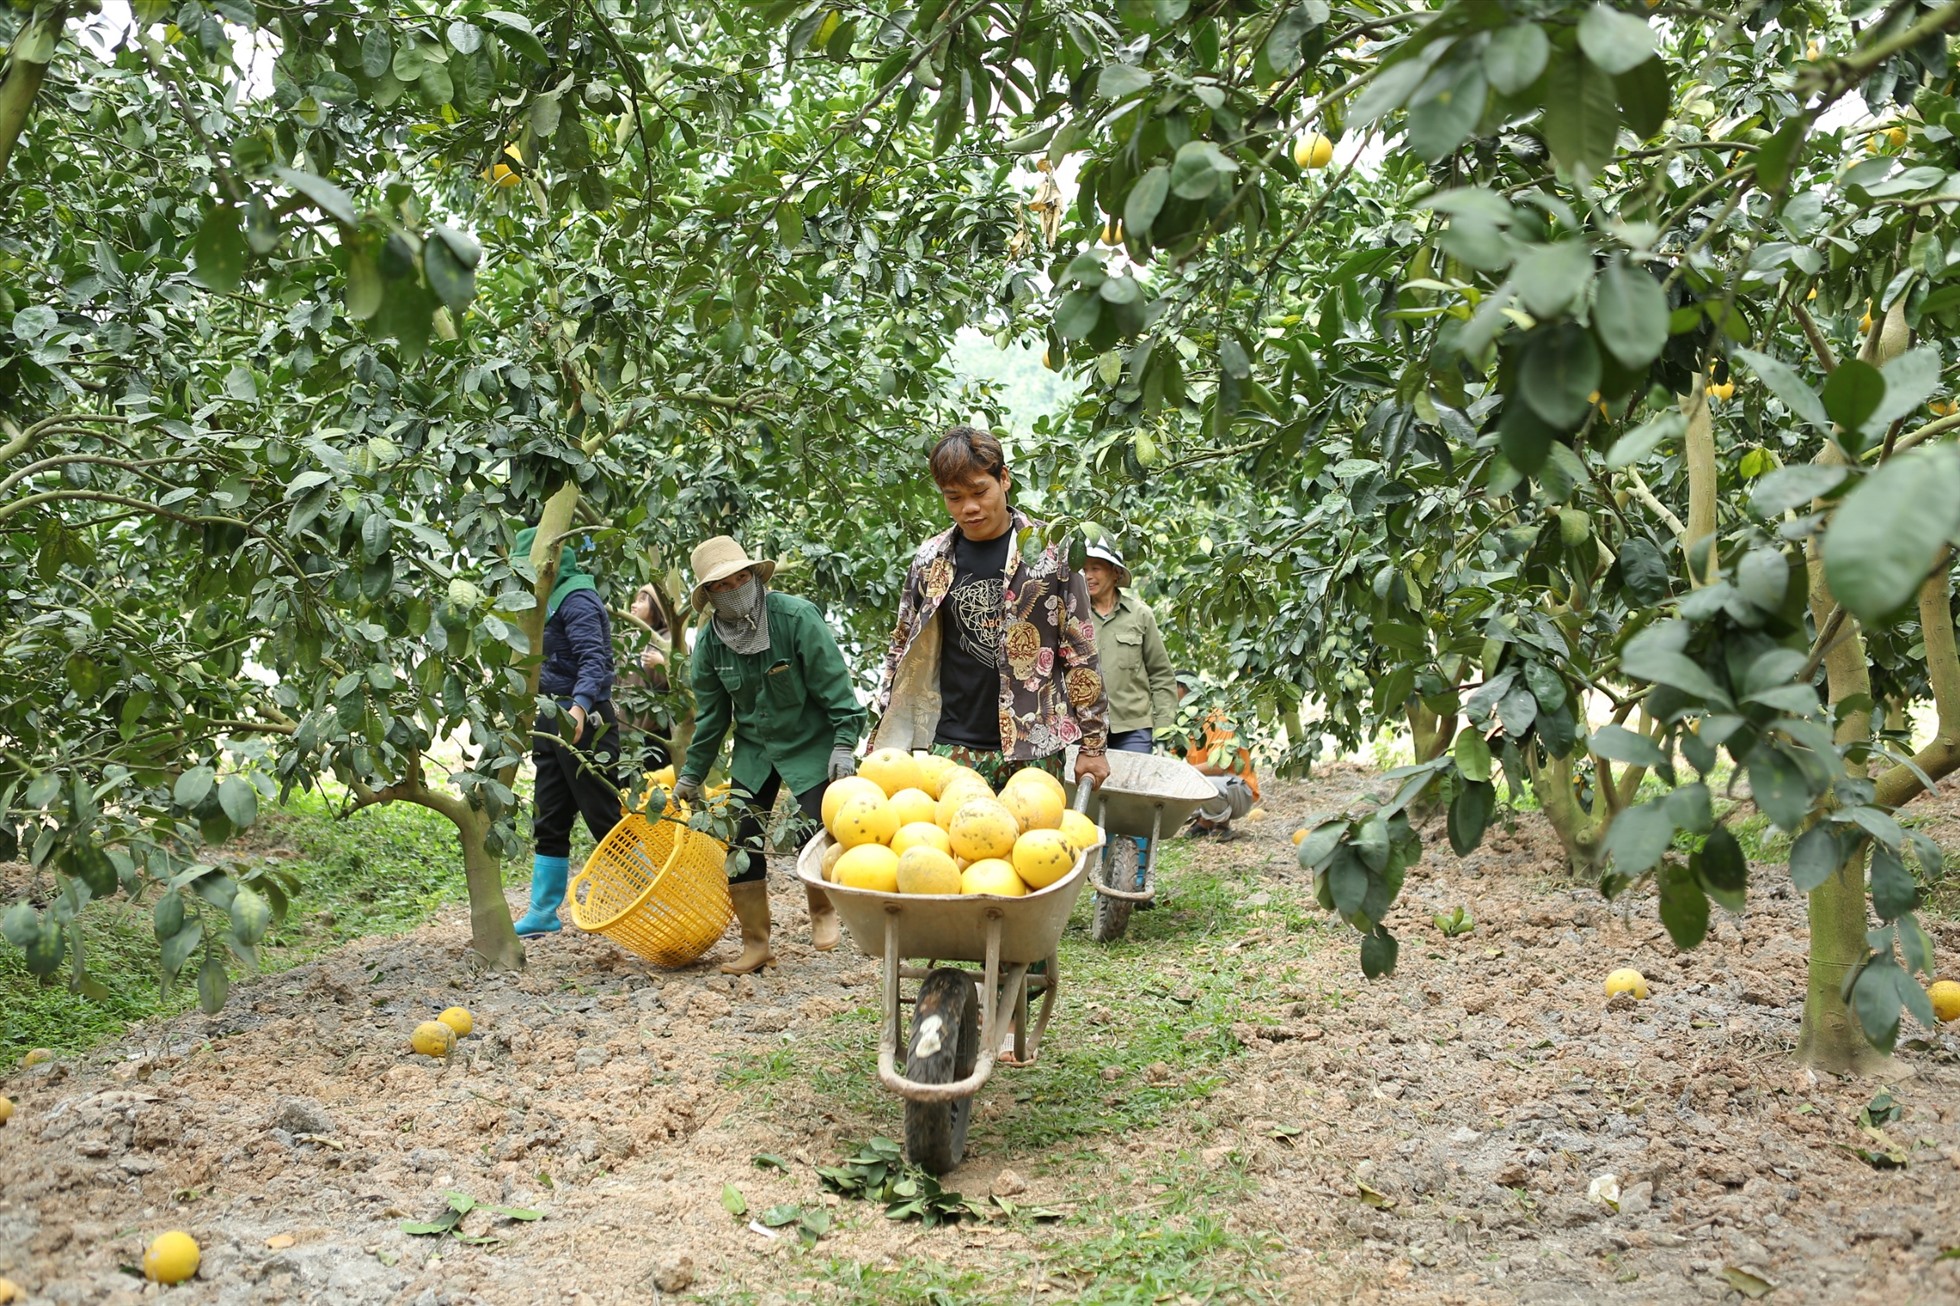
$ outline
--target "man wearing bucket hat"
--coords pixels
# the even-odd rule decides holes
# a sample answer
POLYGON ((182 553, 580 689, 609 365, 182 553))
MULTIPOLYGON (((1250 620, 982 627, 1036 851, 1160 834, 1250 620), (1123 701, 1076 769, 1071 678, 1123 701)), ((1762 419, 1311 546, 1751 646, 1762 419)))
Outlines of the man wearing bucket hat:
MULTIPOLYGON (((1174 670, 1150 607, 1129 591, 1132 576, 1119 552, 1105 538, 1087 546, 1083 569, 1096 630, 1096 641, 1108 703, 1109 749, 1150 754, 1159 735, 1166 737, 1175 729, 1177 697, 1174 670)), ((1134 839, 1141 853, 1148 850, 1147 836, 1134 839)), ((1140 857, 1137 887, 1141 887, 1144 861, 1140 857)))
MULTIPOLYGON (((752 559, 733 538, 718 535, 692 551, 693 609, 711 608, 712 618, 693 649, 690 675, 697 713, 695 731, 673 790, 676 802, 694 801, 732 726, 731 790, 743 807, 733 846, 747 855, 747 865, 729 885, 744 944, 739 958, 720 967, 725 974, 749 973, 772 961, 763 822, 786 783, 807 823, 820 821, 822 796, 829 781, 855 772, 854 756, 866 719, 842 655, 818 608, 806 600, 767 588, 777 565, 770 559, 752 559)), ((834 948, 840 938, 834 909, 822 890, 806 885, 813 944, 819 951, 834 948)))
MULTIPOLYGON (((533 733, 535 780, 533 834, 535 847, 530 910, 514 923, 517 935, 529 937, 561 930, 558 914, 567 887, 571 829, 581 814, 596 841, 603 840, 620 818, 620 802, 615 782, 620 736, 611 696, 615 678, 610 618, 592 577, 582 571, 571 545, 561 547, 554 586, 547 599, 538 692, 558 705, 555 717, 539 721, 533 733)), ((537 528, 526 527, 516 533, 513 555, 529 557, 537 528)))

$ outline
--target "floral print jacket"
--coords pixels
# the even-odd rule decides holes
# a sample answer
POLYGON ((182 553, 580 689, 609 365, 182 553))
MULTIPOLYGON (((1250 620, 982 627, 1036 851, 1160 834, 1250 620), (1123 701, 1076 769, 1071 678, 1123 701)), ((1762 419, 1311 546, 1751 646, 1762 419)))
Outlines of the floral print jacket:
MULTIPOLYGON (((1024 555, 1041 525, 1015 509, 1003 575, 999 707, 1003 757, 1029 761, 1057 753, 1074 743, 1091 756, 1106 750, 1108 706, 1096 648, 1095 629, 1085 580, 1055 544, 1024 555)), ((928 748, 934 741, 942 705, 939 686, 941 623, 935 619, 954 581, 954 527, 926 541, 914 556, 901 597, 897 622, 875 705, 879 720, 874 747, 928 748)))

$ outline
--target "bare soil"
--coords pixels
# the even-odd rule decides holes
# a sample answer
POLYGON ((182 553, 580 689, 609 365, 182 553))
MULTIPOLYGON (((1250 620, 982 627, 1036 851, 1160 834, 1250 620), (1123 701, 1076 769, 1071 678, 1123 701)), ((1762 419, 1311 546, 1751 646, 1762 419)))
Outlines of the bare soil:
MULTIPOLYGON (((1404 942, 1393 977, 1364 981, 1351 934, 1313 911, 1287 837, 1305 815, 1349 801, 1371 777, 1338 767, 1306 785, 1274 785, 1248 840, 1184 840, 1162 904, 1113 952, 1081 936, 1086 897, 1063 953, 1063 1006, 1040 1064, 1001 1072, 980 1094, 968 1162, 945 1181, 971 1196, 1006 1195, 1019 1213, 928 1228, 822 1192, 813 1169, 898 1126, 898 1109, 870 1082, 878 972, 850 946, 816 954, 789 867, 774 871, 779 966, 757 977, 721 977, 711 963, 662 972, 574 929, 534 944, 523 974, 477 974, 462 960, 467 918, 456 909, 408 936, 356 943, 291 972, 238 985, 225 1012, 139 1027, 116 1045, 0 1078, 18 1111, 0 1133, 0 1268, 34 1303, 473 1303, 719 1301, 1197 1300, 1624 1303, 1769 1296, 1774 1303, 1960 1302, 1960 1037, 1909 1026, 1892 1075, 1872 1081, 1819 1076, 1791 1062, 1803 992, 1804 906, 1777 867, 1762 867, 1745 916, 1721 916, 1699 951, 1676 954, 1646 900, 1612 904, 1562 877, 1554 836, 1530 814, 1459 862, 1436 829, 1389 925, 1404 942), (836 1224, 813 1248, 759 1232, 723 1207, 726 1184, 756 1213, 781 1202, 828 1208, 836 1224), (198 1278, 166 1293, 131 1274, 149 1237, 186 1228, 205 1248, 198 1278), (1206 1231, 1225 1251, 1191 1260, 1181 1288, 1142 1291, 1154 1218, 1169 1235, 1206 1231), (449 1192, 544 1212, 535 1223, 472 1212, 460 1232, 495 1242, 407 1235, 401 1223, 438 1216, 449 1192), (409 1051, 413 1024, 460 1002, 479 1023, 448 1064, 409 1051), (1186 1016, 1188 1054, 1142 1062, 1128 1025, 1143 1006, 1186 1016), (1654 988, 1649 1001, 1604 1000, 1604 974, 1637 965, 1654 988), (1875 1139, 1858 1115, 1886 1087, 1902 1113, 1875 1139), (1429 918, 1461 904, 1477 925, 1447 940, 1429 918), (1906 1164, 1879 1169, 1863 1157, 1884 1143, 1906 1164), (1071 1104, 1044 1099, 1043 1077, 1079 1099, 1071 1104)), ((1960 950, 1960 927, 1931 921, 1943 957, 1960 950)))

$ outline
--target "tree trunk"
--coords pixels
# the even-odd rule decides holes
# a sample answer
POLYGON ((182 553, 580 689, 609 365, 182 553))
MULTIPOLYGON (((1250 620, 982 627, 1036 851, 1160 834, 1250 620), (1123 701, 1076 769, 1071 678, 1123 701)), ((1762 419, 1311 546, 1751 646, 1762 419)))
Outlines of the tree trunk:
MULTIPOLYGON (((1454 738, 1457 719, 1455 715, 1441 716, 1429 709, 1418 697, 1410 701, 1406 713, 1412 736, 1414 762, 1419 764, 1434 760, 1450 748, 1454 738)), ((1411 813, 1413 820, 1422 821, 1432 817, 1440 805, 1441 781, 1440 775, 1428 785, 1412 804, 1411 813)))
POLYGON ((1569 871, 1575 878, 1596 879, 1602 870, 1602 845, 1610 820, 1610 810, 1602 795, 1597 795, 1590 811, 1581 804, 1573 786, 1573 770, 1570 758, 1552 758, 1544 767, 1528 757, 1527 764, 1533 789, 1542 811, 1558 836, 1565 852, 1569 871))
POLYGON ((500 859, 485 845, 491 822, 485 812, 465 807, 461 819, 453 813, 463 851, 471 920, 471 954, 490 970, 522 969, 526 960, 522 943, 515 934, 514 923, 504 892, 500 859))
POLYGON ((53 50, 64 31, 68 5, 64 1, 41 8, 20 27, 11 48, 6 73, 0 80, 0 177, 4 177, 11 154, 44 81, 53 50), (44 50, 47 57, 35 59, 44 50))
POLYGON ((1867 957, 1865 869, 1866 846, 1861 844, 1860 851, 1808 897, 1809 949, 1806 998, 1795 1056, 1800 1063, 1840 1074, 1870 1074, 1882 1070, 1891 1060, 1872 1045, 1843 997, 1843 981, 1867 957))

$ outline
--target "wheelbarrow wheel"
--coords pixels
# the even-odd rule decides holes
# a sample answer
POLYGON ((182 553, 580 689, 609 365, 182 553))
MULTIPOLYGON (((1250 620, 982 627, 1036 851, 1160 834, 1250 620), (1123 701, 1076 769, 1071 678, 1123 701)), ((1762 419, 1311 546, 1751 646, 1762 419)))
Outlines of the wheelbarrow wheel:
MULTIPOLYGON (((1100 883, 1123 892, 1135 892, 1137 888, 1138 849, 1134 840, 1128 836, 1116 835, 1105 849, 1099 871, 1100 883)), ((1099 942, 1109 942, 1121 938, 1126 930, 1134 904, 1131 900, 1114 898, 1096 893, 1093 906, 1092 937, 1099 942)))
MULTIPOLYGON (((975 985, 967 970, 944 968, 933 971, 922 984, 915 1005, 913 1028, 908 1049, 905 1076, 920 1083, 941 1084, 954 1083, 972 1073, 977 1059, 980 1028, 975 985)), ((910 1162, 935 1175, 951 1170, 963 1157, 972 1104, 971 1096, 944 1102, 907 1101, 905 1111, 906 1152, 910 1162)))

